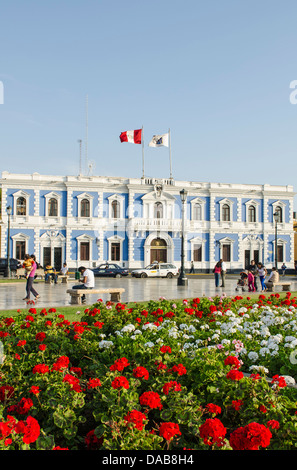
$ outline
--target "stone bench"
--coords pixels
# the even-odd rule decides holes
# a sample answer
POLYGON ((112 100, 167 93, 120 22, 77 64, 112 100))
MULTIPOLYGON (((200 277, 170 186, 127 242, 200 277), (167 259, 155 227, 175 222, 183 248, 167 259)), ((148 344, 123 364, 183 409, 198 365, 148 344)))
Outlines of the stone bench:
POLYGON ((57 276, 58 281, 60 278, 62 283, 67 283, 68 281, 69 275, 65 275, 59 274, 57 276))
POLYGON ((83 295, 98 294, 110 293, 111 295, 110 300, 114 302, 120 302, 121 298, 121 294, 126 291, 125 290, 124 288, 103 288, 99 289, 68 289, 67 292, 71 297, 70 303, 73 304, 79 305, 83 302, 82 301, 81 299, 83 295))
POLYGON ((282 286, 282 290, 285 291, 290 291, 291 283, 292 282, 286 282, 278 281, 280 282, 268 283, 267 281, 267 291, 271 291, 274 292, 275 285, 276 286, 282 286))

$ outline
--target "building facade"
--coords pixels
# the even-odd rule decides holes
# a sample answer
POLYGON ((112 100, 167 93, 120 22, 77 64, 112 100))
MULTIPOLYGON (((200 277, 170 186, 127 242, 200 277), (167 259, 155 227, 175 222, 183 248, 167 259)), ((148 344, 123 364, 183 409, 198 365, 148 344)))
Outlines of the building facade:
POLYGON ((249 264, 252 259, 263 262, 269 269, 273 266, 275 257, 275 240, 277 239, 277 258, 279 263, 284 261, 289 268, 294 268, 293 186, 251 185, 178 181, 171 179, 135 178, 89 176, 57 176, 34 174, 13 174, 3 171, 1 180, 2 202, 1 257, 7 257, 8 219, 6 208, 11 205, 10 228, 10 257, 22 260, 25 253, 34 254, 42 266, 51 262, 58 270, 65 261, 70 269, 76 269, 81 265, 93 267, 105 262, 113 262, 131 269, 145 266, 154 261, 162 261, 180 266, 181 257, 182 205, 180 192, 184 188, 187 192, 184 216, 184 235, 185 267, 189 269, 192 259, 197 272, 210 272, 217 261, 221 258, 225 260, 229 271, 240 270, 249 264), (275 212, 280 216, 276 227, 275 212))

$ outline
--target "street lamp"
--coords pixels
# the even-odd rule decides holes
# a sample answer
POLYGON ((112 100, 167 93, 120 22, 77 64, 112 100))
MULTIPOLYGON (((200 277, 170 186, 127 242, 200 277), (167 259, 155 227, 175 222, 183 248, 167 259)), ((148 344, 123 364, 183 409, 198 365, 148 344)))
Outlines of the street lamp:
POLYGON ((7 277, 10 278, 10 218, 12 211, 12 207, 10 206, 9 205, 6 209, 6 210, 8 217, 8 223, 7 242, 7 277))
POLYGON ((278 211, 275 211, 273 215, 274 216, 275 224, 275 249, 274 253, 275 265, 276 269, 278 269, 278 260, 277 243, 277 224, 279 221, 279 215, 280 215, 278 211))
POLYGON ((185 274, 184 265, 184 260, 185 256, 184 249, 184 238, 185 218, 185 204, 187 200, 187 192, 184 188, 180 191, 180 195, 182 204, 182 227, 181 248, 181 266, 180 273, 178 279, 177 284, 181 286, 184 286, 188 284, 188 280, 185 274))

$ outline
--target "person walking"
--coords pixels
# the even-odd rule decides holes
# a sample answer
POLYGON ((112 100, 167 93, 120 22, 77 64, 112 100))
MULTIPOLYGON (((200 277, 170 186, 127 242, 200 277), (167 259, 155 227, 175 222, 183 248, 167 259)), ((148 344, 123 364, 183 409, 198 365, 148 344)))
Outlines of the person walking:
POLYGON ((226 263, 222 260, 224 259, 220 259, 221 267, 221 286, 219 287, 225 287, 225 283, 226 269, 226 263))
POLYGON ((283 278, 285 275, 285 274, 287 267, 284 262, 281 267, 282 273, 283 278))
POLYGON ((221 270, 221 263, 222 262, 218 261, 215 266, 213 270, 213 272, 215 276, 215 286, 218 287, 219 287, 219 283, 221 270))
POLYGON ((194 263, 192 260, 191 262, 191 266, 190 271, 191 275, 193 273, 194 275, 195 271, 194 267, 194 263))
POLYGON ((30 294, 32 293, 35 297, 36 300, 37 298, 38 300, 39 296, 38 292, 34 289, 33 285, 35 274, 37 267, 36 261, 32 258, 32 263, 30 272, 28 274, 26 285, 26 297, 22 300, 26 300, 29 301, 30 299, 30 294))
POLYGON ((251 269, 249 269, 248 272, 248 288, 249 292, 255 292, 256 288, 255 290, 254 279, 254 275, 251 269))
MULTIPOLYGON (((77 269, 81 273, 82 277, 80 280, 81 283, 82 281, 82 285, 75 285, 71 288, 76 289, 93 289, 95 285, 95 280, 93 271, 82 266, 77 269)), ((85 303, 87 298, 83 294, 82 298, 82 302, 85 303)))
POLYGON ((255 260, 251 260, 251 265, 249 267, 254 277, 254 283, 255 291, 258 291, 258 270, 257 266, 255 262, 255 260))
POLYGON ((267 271, 265 267, 262 263, 259 262, 258 265, 258 272, 261 284, 261 288, 262 292, 265 291, 266 291, 267 287, 266 288, 265 280, 267 273, 267 271))

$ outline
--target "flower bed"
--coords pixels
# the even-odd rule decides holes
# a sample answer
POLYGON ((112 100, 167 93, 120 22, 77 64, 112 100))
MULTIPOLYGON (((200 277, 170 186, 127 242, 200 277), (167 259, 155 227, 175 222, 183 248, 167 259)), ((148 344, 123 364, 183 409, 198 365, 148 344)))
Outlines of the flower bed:
POLYGON ((297 389, 294 385, 297 374, 295 355, 297 348, 297 301, 289 293, 282 300, 278 294, 251 299, 219 297, 184 300, 175 304, 165 299, 129 308, 124 304, 98 301, 91 309, 86 309, 79 321, 71 322, 53 309, 38 311, 32 308, 13 317, 0 319, 0 337, 3 347, 0 370, 0 449, 13 450, 18 449, 47 450, 58 449, 81 450, 88 449, 109 450, 225 449, 244 450, 267 449, 295 449, 297 444, 297 389))

